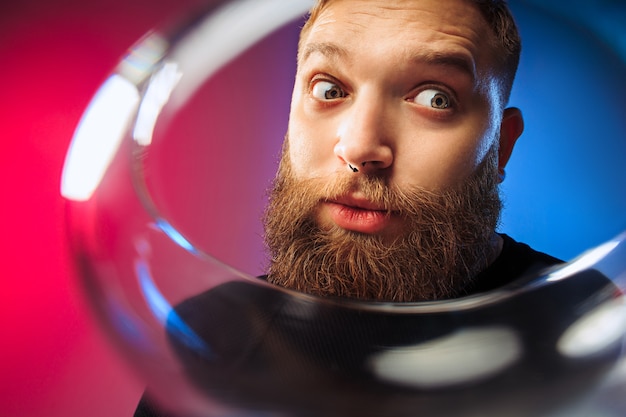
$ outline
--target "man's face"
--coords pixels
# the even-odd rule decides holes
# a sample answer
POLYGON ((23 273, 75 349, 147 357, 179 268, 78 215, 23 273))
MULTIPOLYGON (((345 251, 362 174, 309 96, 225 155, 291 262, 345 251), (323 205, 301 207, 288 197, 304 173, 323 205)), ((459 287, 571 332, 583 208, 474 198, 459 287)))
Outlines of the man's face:
MULTIPOLYGON (((500 105, 495 78, 490 70, 492 49, 488 47, 490 32, 479 11, 465 1, 422 0, 418 1, 352 0, 332 2, 321 14, 302 43, 289 124, 289 155, 296 178, 323 178, 347 171, 349 163, 360 171, 354 175, 380 174, 398 187, 417 186, 435 190, 457 184, 473 173, 499 134, 500 105)), ((367 233, 394 233, 394 218, 386 221, 373 213, 355 213, 350 207, 367 208, 367 203, 356 194, 345 200, 321 205, 318 215, 320 223, 335 223, 347 229, 367 233)))
MULTIPOLYGON (((426 274, 450 273, 441 263, 472 264, 455 270, 456 275, 474 274, 486 266, 491 236, 499 211, 499 201, 493 202, 493 178, 497 175, 498 145, 502 108, 496 76, 492 68, 492 33, 477 9, 464 0, 420 0, 390 2, 386 0, 335 0, 324 9, 302 40, 285 149, 278 184, 269 213, 268 241, 275 265, 280 255, 284 275, 288 274, 295 252, 302 251, 303 267, 297 274, 307 275, 320 266, 307 264, 318 247, 335 247, 319 257, 322 264, 335 257, 335 263, 356 264, 370 263, 371 267, 342 272, 349 282, 355 274, 371 275, 386 262, 398 262, 387 249, 404 246, 396 252, 418 260, 398 274, 409 274, 423 263, 438 264, 426 274), (452 201, 437 197, 425 217, 420 207, 424 194, 442 195, 453 189, 452 201), (461 246, 473 246, 470 255, 455 247, 442 254, 439 239, 453 241, 461 246), (291 240, 306 240, 308 235, 315 240, 307 250, 293 248, 291 240), (424 224, 424 217, 453 233, 458 227, 458 236, 447 235, 424 224), (289 200, 309 200, 287 216, 289 200), (284 238, 292 224, 302 226, 299 236, 284 238), (475 190, 469 201, 457 204, 460 195, 470 189, 475 190), (345 247, 360 253, 349 259, 339 255, 345 247), (482 197, 479 193, 488 193, 488 207, 475 207, 482 197), (473 210, 490 213, 482 223, 480 213, 467 213, 473 216, 469 221, 464 214, 473 210), (289 217, 282 227, 272 223, 276 216, 289 217), (375 243, 376 249, 357 246, 357 242, 375 243), (480 186, 471 185, 478 173, 480 186), (380 261, 369 262, 372 257, 381 257, 380 261)), ((333 280, 324 274, 334 269, 323 264, 310 280, 333 280)), ((447 295, 433 290, 427 297, 435 298, 447 295)), ((384 281, 387 271, 376 278, 384 281)), ((469 277, 454 277, 462 282, 469 277)), ((362 298, 378 298, 371 294, 362 298)))

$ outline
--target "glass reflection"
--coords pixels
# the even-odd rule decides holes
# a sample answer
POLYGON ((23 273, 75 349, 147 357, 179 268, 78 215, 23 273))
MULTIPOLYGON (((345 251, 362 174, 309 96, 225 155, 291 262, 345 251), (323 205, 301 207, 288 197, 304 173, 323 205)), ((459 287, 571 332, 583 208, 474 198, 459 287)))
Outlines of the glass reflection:
POLYGON ((201 415, 396 416, 422 414, 449 416, 532 416, 615 411, 617 416, 626 409, 613 392, 626 386, 622 353, 626 321, 623 297, 626 275, 624 234, 558 268, 530 275, 495 291, 448 301, 398 304, 322 299, 274 287, 255 277, 263 272, 258 214, 265 201, 264 192, 274 173, 285 124, 294 62, 274 68, 265 56, 294 58, 299 22, 290 22, 308 9, 309 1, 228 1, 170 34, 155 34, 140 42, 101 88, 77 129, 64 170, 62 192, 67 201, 70 238, 87 296, 108 332, 147 383, 149 393, 165 408, 183 414, 201 415), (244 105, 225 99, 246 96, 244 105), (224 41, 235 26, 237 36, 224 41))

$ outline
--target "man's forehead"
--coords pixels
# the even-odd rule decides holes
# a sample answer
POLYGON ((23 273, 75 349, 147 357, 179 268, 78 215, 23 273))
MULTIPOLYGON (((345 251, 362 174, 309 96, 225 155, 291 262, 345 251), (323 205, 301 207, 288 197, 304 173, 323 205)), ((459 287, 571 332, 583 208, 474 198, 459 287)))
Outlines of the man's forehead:
POLYGON ((332 0, 324 8, 313 23, 308 34, 301 42, 300 59, 302 63, 312 52, 320 52, 330 57, 344 57, 357 45, 372 50, 378 49, 381 54, 388 54, 387 44, 401 44, 407 49, 404 54, 410 57, 424 58, 429 62, 443 62, 474 71, 473 61, 486 52, 491 32, 489 27, 474 3, 467 0, 405 0, 401 1, 361 0, 332 0))
POLYGON ((375 17, 380 21, 387 21, 391 25, 402 23, 409 24, 414 23, 415 17, 419 14, 428 15, 429 20, 442 22, 446 21, 451 24, 459 24, 472 23, 478 26, 484 23, 480 9, 476 1, 472 0, 330 0, 325 2, 320 12, 316 18, 315 25, 320 26, 336 23, 345 24, 358 24, 359 18, 375 17))

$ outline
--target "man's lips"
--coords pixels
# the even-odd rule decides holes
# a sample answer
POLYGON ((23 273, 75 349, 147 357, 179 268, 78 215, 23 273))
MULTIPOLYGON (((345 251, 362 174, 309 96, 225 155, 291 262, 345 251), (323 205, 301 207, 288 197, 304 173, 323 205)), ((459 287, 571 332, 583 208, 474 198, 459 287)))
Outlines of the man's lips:
POLYGON ((328 202, 338 204, 357 209, 373 211, 378 211, 387 212, 388 210, 383 206, 372 202, 366 199, 353 196, 347 196, 332 200, 328 202))
POLYGON ((328 208, 331 220, 338 226, 344 229, 362 233, 371 234, 379 233, 386 228, 391 220, 391 215, 390 211, 382 207, 367 200, 351 197, 345 197, 339 199, 328 201, 325 203, 328 208))

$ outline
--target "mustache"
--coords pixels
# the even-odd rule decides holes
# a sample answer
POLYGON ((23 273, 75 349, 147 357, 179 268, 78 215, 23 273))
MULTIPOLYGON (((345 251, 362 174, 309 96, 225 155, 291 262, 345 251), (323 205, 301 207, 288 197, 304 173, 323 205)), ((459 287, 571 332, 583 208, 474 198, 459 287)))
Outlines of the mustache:
MULTIPOLYGON (((284 172, 284 175, 279 175, 278 188, 287 187, 291 188, 295 186, 301 191, 303 200, 308 202, 310 207, 320 202, 339 201, 346 197, 358 195, 360 199, 366 200, 388 214, 393 214, 403 216, 415 216, 423 213, 422 206, 429 206, 436 210, 446 210, 445 202, 449 200, 448 196, 457 195, 452 188, 441 191, 428 190, 420 186, 402 187, 390 183, 384 176, 364 175, 358 175, 348 172, 335 173, 329 176, 301 179, 296 180, 290 172, 284 172)), ((284 171, 290 171, 288 165, 284 171)))

